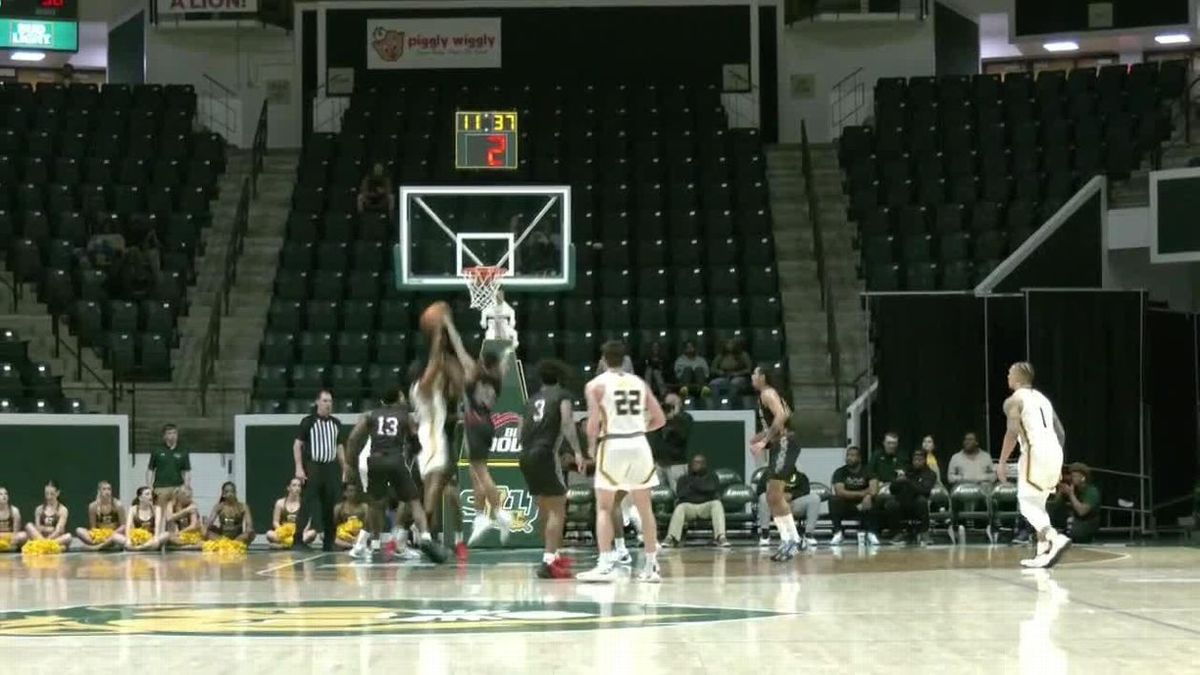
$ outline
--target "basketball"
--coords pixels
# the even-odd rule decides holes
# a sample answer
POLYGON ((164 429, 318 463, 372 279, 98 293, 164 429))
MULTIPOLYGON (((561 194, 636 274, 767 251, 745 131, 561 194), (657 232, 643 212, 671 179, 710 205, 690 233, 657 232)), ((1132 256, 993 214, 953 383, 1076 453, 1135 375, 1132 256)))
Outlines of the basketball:
POLYGON ((420 328, 427 334, 432 334, 436 329, 442 325, 443 319, 450 311, 448 304, 443 301, 438 301, 427 307, 423 312, 420 318, 420 328))

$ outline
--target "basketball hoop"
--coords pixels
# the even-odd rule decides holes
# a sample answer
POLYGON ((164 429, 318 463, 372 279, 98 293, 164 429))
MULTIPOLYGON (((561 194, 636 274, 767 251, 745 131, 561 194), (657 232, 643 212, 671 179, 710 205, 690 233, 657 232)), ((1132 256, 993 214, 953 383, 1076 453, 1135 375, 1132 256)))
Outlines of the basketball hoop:
POLYGON ((506 268, 495 266, 477 266, 464 269, 463 273, 467 281, 467 287, 470 293, 470 307, 481 311, 495 305, 496 295, 500 288, 500 280, 507 272, 506 268))

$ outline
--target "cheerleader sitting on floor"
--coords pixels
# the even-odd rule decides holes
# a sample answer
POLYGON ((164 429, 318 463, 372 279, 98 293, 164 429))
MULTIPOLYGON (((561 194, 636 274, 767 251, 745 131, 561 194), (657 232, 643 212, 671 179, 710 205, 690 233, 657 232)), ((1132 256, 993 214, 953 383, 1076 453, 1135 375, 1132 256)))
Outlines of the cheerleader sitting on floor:
POLYGON ((97 551, 124 547, 126 543, 125 510, 119 500, 114 498, 111 484, 107 481, 99 481, 96 498, 88 507, 89 527, 76 529, 76 536, 80 541, 84 551, 97 551))

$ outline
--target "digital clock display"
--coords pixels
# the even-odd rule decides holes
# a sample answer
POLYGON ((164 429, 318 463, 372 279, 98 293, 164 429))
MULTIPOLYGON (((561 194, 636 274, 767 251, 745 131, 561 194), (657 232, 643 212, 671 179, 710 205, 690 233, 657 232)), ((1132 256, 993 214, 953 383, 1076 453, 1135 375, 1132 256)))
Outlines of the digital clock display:
POLYGON ((455 117, 455 142, 456 168, 462 170, 512 170, 518 168, 518 143, 519 133, 517 111, 457 111, 455 117))

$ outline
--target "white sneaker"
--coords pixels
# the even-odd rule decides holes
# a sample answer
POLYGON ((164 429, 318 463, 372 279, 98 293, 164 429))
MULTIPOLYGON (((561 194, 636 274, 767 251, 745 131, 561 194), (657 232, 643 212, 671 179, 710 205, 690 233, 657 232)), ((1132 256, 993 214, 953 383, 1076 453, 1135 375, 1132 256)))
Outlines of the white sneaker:
POLYGON ((758 539, 758 544, 760 548, 770 547, 771 543, 771 539, 768 537, 758 539))
POLYGON ((614 566, 610 565, 597 564, 597 566, 591 570, 580 573, 576 575, 576 579, 583 582, 594 583, 611 583, 617 579, 618 574, 614 566))
POLYGON ((350 557, 357 560, 365 560, 371 558, 371 551, 369 548, 356 545, 349 552, 350 557))
POLYGON ((803 549, 807 550, 811 550, 816 548, 818 544, 817 540, 813 537, 806 535, 803 538, 803 549))
POLYGON ((868 532, 866 537, 867 543, 871 546, 880 546, 880 541, 875 533, 868 532))
POLYGON ((613 557, 614 564, 623 565, 632 565, 632 557, 629 551, 625 548, 614 550, 613 557))
POLYGON ((492 520, 482 513, 478 513, 475 517, 473 521, 472 531, 467 543, 469 547, 475 546, 494 525, 492 520))
POLYGON ((835 533, 830 541, 830 546, 839 546, 843 543, 844 539, 844 535, 842 531, 839 531, 835 533))
POLYGON ((406 546, 405 548, 397 550, 396 557, 401 560, 408 561, 415 560, 419 560, 423 557, 420 551, 406 546))
POLYGON ((512 517, 510 511, 503 510, 499 512, 493 525, 499 530, 499 536, 502 544, 506 544, 511 534, 512 517))
POLYGON ((1040 567, 1047 568, 1053 567, 1058 561, 1064 551, 1069 548, 1072 542, 1070 538, 1060 533, 1055 535, 1049 542, 1049 549, 1044 555, 1039 557, 1044 562, 1040 567))
POLYGON ((959 525, 957 529, 958 533, 958 537, 956 543, 960 543, 964 545, 967 543, 966 532, 965 525, 959 525))
POLYGON ((644 567, 636 576, 636 581, 643 583, 661 583, 660 569, 658 564, 647 561, 644 567))

